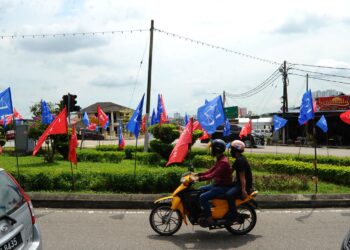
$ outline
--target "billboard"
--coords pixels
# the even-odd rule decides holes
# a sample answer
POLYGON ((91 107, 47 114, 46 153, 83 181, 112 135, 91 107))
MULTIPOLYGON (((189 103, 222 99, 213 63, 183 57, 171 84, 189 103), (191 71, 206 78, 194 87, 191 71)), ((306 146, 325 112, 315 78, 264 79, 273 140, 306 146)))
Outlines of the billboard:
POLYGON ((226 118, 231 119, 238 118, 238 106, 233 106, 231 107, 225 107, 224 110, 226 118))
POLYGON ((341 95, 343 96, 325 97, 319 97, 314 100, 316 100, 317 110, 317 111, 321 111, 340 110, 346 110, 350 109, 350 96, 346 95, 341 95))

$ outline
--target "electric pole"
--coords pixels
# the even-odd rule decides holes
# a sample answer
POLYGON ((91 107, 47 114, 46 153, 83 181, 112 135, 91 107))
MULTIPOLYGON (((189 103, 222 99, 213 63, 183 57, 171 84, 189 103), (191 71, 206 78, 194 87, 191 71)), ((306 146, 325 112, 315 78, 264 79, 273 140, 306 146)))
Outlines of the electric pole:
POLYGON ((150 107, 151 87, 152 64, 153 44, 154 21, 155 20, 151 20, 150 37, 149 55, 148 72, 147 90, 146 109, 146 127, 144 143, 144 151, 147 152, 148 150, 149 135, 148 132, 149 121, 150 107))
POLYGON ((223 92, 223 107, 225 107, 226 98, 226 94, 224 90, 223 92))
MULTIPOLYGON (((287 111, 288 113, 288 102, 287 85, 287 79, 288 75, 287 70, 286 61, 284 61, 283 66, 282 72, 283 74, 283 105, 282 109, 283 113, 283 117, 284 119, 287 111)), ((286 129, 287 128, 283 127, 282 136, 282 143, 285 144, 286 142, 286 129)))

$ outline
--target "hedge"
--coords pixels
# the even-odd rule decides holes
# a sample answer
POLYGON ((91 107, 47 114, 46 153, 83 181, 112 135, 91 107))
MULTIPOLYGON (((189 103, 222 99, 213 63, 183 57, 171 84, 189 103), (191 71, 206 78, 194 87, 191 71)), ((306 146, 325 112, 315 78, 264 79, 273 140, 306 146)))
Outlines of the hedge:
POLYGON ((83 151, 78 151, 77 154, 78 162, 83 162, 87 161, 92 162, 109 162, 118 163, 122 161, 125 157, 125 153, 123 152, 115 152, 105 151, 87 150, 81 150, 83 151))
MULTIPOLYGON (((310 176, 314 176, 314 168, 313 164, 304 162, 287 160, 267 160, 263 161, 254 159, 250 159, 250 163, 252 168, 256 169, 265 170, 275 173, 283 173, 292 175, 299 174, 310 176)), ((317 164, 318 174, 318 178, 321 180, 337 184, 343 185, 350 186, 350 168, 343 166, 335 166, 323 164, 317 164)))

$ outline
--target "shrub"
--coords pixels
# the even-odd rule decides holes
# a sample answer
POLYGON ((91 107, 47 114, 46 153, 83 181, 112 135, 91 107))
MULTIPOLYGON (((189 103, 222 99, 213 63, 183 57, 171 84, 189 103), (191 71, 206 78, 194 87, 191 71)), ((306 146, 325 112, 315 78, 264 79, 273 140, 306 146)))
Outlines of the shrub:
POLYGON ((211 156, 205 155, 195 155, 192 161, 194 168, 210 168, 215 163, 215 159, 211 156))
POLYGON ((138 147, 129 145, 127 147, 126 145, 124 149, 125 155, 125 159, 132 159, 135 151, 135 148, 137 151, 138 152, 142 152, 144 151, 144 147, 142 146, 138 146, 138 147))
POLYGON ((161 159, 160 155, 154 152, 139 152, 141 153, 137 153, 136 156, 137 161, 138 161, 145 164, 151 165, 155 165, 159 166, 161 161, 161 159))
POLYGON ((292 192, 296 192, 304 190, 308 190, 309 187, 308 183, 308 179, 306 176, 300 175, 291 176, 289 175, 268 175, 266 176, 254 176, 254 187, 256 190, 267 191, 273 191, 292 192))
POLYGON ((149 130, 153 135, 156 139, 158 139, 164 143, 169 144, 170 144, 176 139, 179 137, 180 133, 176 125, 172 124, 157 124, 152 126, 151 127, 150 125, 149 130))
POLYGON ((113 152, 103 151, 101 152, 93 150, 83 150, 77 152, 78 161, 82 161, 82 162, 86 161, 93 162, 109 162, 118 163, 122 161, 124 159, 125 155, 123 152, 113 152))
POLYGON ((152 151, 158 153, 160 156, 167 160, 169 157, 174 147, 172 144, 168 144, 161 141, 157 139, 150 141, 151 152, 152 151))
POLYGON ((96 150, 99 151, 119 151, 123 150, 119 148, 118 145, 99 145, 101 146, 96 146, 96 150))

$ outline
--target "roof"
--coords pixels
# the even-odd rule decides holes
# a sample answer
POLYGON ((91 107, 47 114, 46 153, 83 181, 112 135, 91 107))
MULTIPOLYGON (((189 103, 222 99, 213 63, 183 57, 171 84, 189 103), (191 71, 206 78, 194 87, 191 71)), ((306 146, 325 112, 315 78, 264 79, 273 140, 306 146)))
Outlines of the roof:
POLYGON ((114 112, 123 110, 127 109, 131 111, 133 111, 133 109, 117 104, 110 102, 98 102, 96 103, 91 105, 87 107, 80 110, 81 113, 87 112, 88 113, 95 113, 97 112, 97 108, 99 105, 104 112, 109 112, 113 111, 114 112))

